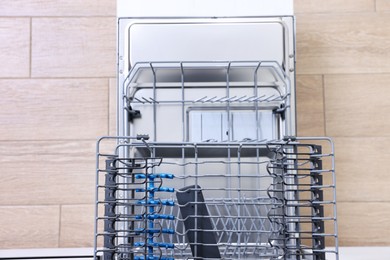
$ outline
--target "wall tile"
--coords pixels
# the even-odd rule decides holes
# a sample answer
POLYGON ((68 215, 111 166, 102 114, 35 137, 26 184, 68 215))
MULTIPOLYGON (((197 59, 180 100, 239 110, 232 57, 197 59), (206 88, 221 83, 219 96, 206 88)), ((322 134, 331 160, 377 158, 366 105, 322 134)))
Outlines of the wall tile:
POLYGON ((297 114, 298 136, 324 136, 324 117, 323 94, 323 89, 322 76, 315 76, 297 75, 296 85, 297 99, 297 114))
POLYGON ((2 97, 0 100, 0 121, 2 125, 0 129, 0 140, 34 140, 83 139, 94 139, 98 136, 107 134, 108 108, 108 79, 48 79, 18 80, 0 80, 0 88, 2 92, 2 97))
POLYGON ((85 0, 81 1, 75 0, 52 0, 48 1, 36 0, 31 0, 27 1, 23 0, 1 0, 0 16, 116 16, 116 1, 106 0, 85 0))
POLYGON ((89 141, 67 141, 63 142, 57 141, 50 142, 46 141, 41 142, 37 141, 29 142, 0 142, 0 155, 1 171, 0 176, 1 180, 0 185, 1 194, 0 199, 0 205, 33 205, 76 204, 93 203, 95 191, 95 140, 89 141))
POLYGON ((0 67, 0 78, 17 77, 28 77, 30 72, 30 19, 26 18, 0 18, 0 61, 2 65, 0 67))
POLYGON ((89 205, 65 205, 61 207, 61 226, 60 247, 93 247, 94 227, 94 204, 89 205))
POLYGON ((361 202, 370 201, 383 201, 390 202, 390 191, 388 188, 390 181, 390 176, 388 173, 388 167, 386 163, 390 161, 390 152, 388 148, 390 145, 390 138, 378 137, 369 138, 359 137, 354 138, 334 138, 335 144, 336 171, 337 185, 337 199, 342 202, 347 201, 361 202))
POLYGON ((390 94, 390 74, 385 75, 333 75, 325 76, 326 121, 327 134, 331 136, 353 136, 357 137, 366 136, 390 136, 390 120, 385 120, 389 117, 390 111, 390 104, 388 98, 390 94))
POLYGON ((380 12, 389 12, 390 10, 390 1, 388 0, 376 0, 376 10, 380 12))
POLYGON ((32 77, 111 77, 115 76, 116 52, 116 25, 115 18, 33 18, 32 27, 32 77))
POLYGON ((390 238, 390 225, 387 217, 390 215, 390 203, 366 203, 338 203, 339 223, 339 237, 341 246, 390 246, 389 236, 390 238))
POLYGON ((321 0, 294 0, 294 9, 295 13, 336 13, 359 12, 371 12, 375 11, 375 0, 329 0, 325 1, 321 0))
POLYGON ((297 15, 297 74, 349 74, 372 73, 386 73, 390 72, 390 31, 385 25, 390 23, 390 15, 370 14, 339 14, 297 15))
POLYGON ((1 229, 0 236, 0 248, 4 249, 11 248, 29 248, 40 247, 44 248, 53 247, 58 247, 59 225, 59 206, 13 206, 8 207, 0 206, 0 225, 1 229))

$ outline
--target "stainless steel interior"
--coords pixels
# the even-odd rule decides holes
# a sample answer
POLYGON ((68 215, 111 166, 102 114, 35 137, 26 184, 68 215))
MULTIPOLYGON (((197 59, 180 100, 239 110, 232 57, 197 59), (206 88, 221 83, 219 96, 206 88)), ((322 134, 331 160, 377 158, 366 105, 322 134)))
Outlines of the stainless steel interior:
MULTIPOLYGON (((285 98, 289 103, 286 115, 289 126, 284 135, 296 135, 295 110, 295 52, 294 21, 293 17, 228 18, 184 18, 136 19, 124 18, 119 20, 118 76, 118 136, 128 135, 131 131, 126 124, 126 114, 122 109, 130 99, 138 97, 150 100, 156 94, 165 102, 171 94, 170 100, 181 101, 209 101, 204 103, 214 106, 222 101, 231 102, 238 101, 235 96, 247 102, 253 97, 251 106, 276 98, 285 98), (151 93, 145 88, 154 89, 156 93, 151 93), (167 90, 176 87, 177 91, 167 90), (164 92, 158 90, 165 86, 164 92), (182 94, 180 88, 185 88, 182 94), (199 90, 189 90, 195 88, 199 90)), ((165 141, 175 141, 178 139, 168 139, 165 141)), ((164 116, 157 119, 164 120, 164 116)), ((164 131, 159 125, 160 131, 164 131)))

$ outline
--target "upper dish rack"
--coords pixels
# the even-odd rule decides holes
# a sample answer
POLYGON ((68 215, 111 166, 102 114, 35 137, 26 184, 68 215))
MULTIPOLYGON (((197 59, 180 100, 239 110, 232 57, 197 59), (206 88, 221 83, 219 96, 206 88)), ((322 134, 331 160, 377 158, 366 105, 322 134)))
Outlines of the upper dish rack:
POLYGON ((284 135, 295 133, 290 106, 291 90, 289 77, 284 68, 277 61, 235 61, 233 62, 147 62, 135 64, 120 87, 121 95, 118 95, 118 116, 124 120, 118 120, 118 134, 127 136, 148 133, 153 141, 162 142, 225 142, 249 140, 255 141, 281 139, 284 135))

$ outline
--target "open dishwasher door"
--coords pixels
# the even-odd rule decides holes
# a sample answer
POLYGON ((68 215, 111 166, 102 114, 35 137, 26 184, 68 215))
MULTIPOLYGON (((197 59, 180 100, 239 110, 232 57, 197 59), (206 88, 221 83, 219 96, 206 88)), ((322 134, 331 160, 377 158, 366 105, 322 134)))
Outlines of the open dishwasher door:
POLYGON ((117 137, 104 137, 99 140, 97 152, 97 191, 95 255, 108 259, 306 259, 322 260, 331 255, 338 256, 334 163, 332 143, 327 138, 313 141, 296 138, 295 93, 295 23, 291 0, 199 1, 171 1, 163 2, 171 8, 162 8, 159 1, 118 1, 118 40, 117 137), (325 249, 325 241, 337 249, 325 249))

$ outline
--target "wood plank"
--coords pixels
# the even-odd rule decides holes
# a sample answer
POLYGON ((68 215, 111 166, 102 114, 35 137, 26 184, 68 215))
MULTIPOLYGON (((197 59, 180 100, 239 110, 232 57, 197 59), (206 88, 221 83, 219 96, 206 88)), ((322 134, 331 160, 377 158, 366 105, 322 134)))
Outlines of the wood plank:
POLYGON ((65 205, 61 206, 61 226, 60 243, 60 247, 93 247, 94 225, 94 204, 89 205, 87 204, 85 205, 65 205))
POLYGON ((49 1, 35 0, 31 0, 27 1, 23 0, 1 0, 2 7, 0 9, 0 15, 3 16, 70 16, 116 16, 116 1, 106 0, 85 0, 81 1, 75 0, 53 0, 49 1))
POLYGON ((115 69, 116 61, 115 57, 116 49, 116 21, 114 17, 106 18, 33 18, 32 23, 32 77, 111 77, 115 76, 115 69))
POLYGON ((376 0, 376 10, 379 12, 389 12, 390 10, 390 1, 388 0, 376 0))
POLYGON ((0 77, 28 77, 30 72, 30 19, 26 18, 0 18, 0 60, 3 66, 0 66, 0 77))
POLYGON ((326 118, 326 133, 331 136, 353 136, 357 137, 366 136, 390 136, 390 121, 389 119, 390 109, 388 97, 390 94, 390 74, 385 75, 325 75, 325 82, 326 118))
POLYGON ((294 0, 294 9, 295 13, 336 13, 359 12, 375 12, 375 0, 329 0, 325 1, 321 0, 294 0))
POLYGON ((117 87, 116 83, 117 83, 116 79, 110 79, 109 84, 109 135, 113 136, 116 135, 117 131, 116 123, 117 109, 117 87))
POLYGON ((18 80, 0 80, 0 88, 2 91, 2 97, 0 100, 0 121, 3 125, 0 129, 0 140, 45 140, 49 139, 53 140, 70 139, 95 139, 98 135, 107 135, 108 109, 108 79, 34 79, 18 80))
POLYGON ((297 75, 296 85, 297 101, 297 114, 298 136, 324 136, 324 118, 323 95, 323 91, 322 76, 315 76, 297 75))
POLYGON ((1 192, 0 201, 0 205, 27 205, 80 204, 91 203, 94 201, 95 171, 95 141, 50 141, 14 142, 10 141, 8 142, 0 142, 0 149, 1 177, 0 188, 1 192))
POLYGON ((369 138, 357 137, 355 138, 334 138, 335 143, 337 188, 337 197, 338 201, 352 201, 356 202, 371 201, 383 201, 390 202, 390 191, 387 187, 390 182, 390 176, 388 173, 388 166, 386 162, 390 161, 390 152, 388 148, 390 145, 390 137, 375 137, 369 138))
POLYGON ((390 222, 387 220, 390 213, 390 203, 368 203, 364 202, 356 203, 347 203, 343 202, 338 204, 339 226, 339 237, 341 246, 390 246, 390 222))
POLYGON ((372 73, 390 73, 390 31, 385 25, 390 23, 390 16, 384 14, 370 13, 354 14, 333 14, 297 15, 297 74, 349 74, 372 73))
POLYGON ((54 247, 58 247, 59 227, 59 206, 2 206, 0 209, 0 224, 1 228, 0 237, 0 248, 6 249, 7 248, 15 248, 54 247))

